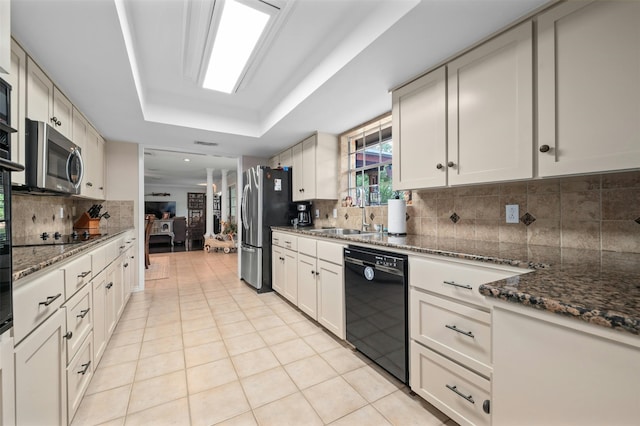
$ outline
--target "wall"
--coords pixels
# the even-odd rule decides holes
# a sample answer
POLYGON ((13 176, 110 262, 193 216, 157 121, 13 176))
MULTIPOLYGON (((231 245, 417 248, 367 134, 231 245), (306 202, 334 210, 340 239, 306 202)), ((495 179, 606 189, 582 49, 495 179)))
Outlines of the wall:
POLYGON ((176 201, 176 216, 181 216, 188 217, 187 198, 187 192, 205 193, 206 188, 202 186, 197 186, 188 188, 186 187, 172 187, 166 186, 145 185, 145 192, 144 201, 162 201, 160 202, 172 201, 176 201), (157 193, 167 193, 172 194, 169 196, 154 196, 148 195, 146 194, 157 193))
MULTIPOLYGON (((506 183, 502 183, 413 191, 412 204, 407 207, 407 233, 443 238, 451 238, 557 247, 640 253, 640 171, 625 172, 506 183), (505 224, 505 208, 506 204, 519 204, 520 217, 528 213, 536 220, 531 223, 505 224), (454 212, 460 218, 455 224, 450 218, 454 212)), ((314 201, 314 209, 320 209, 320 218, 315 220, 315 227, 330 226, 360 228, 362 223, 362 211, 356 207, 342 207, 340 201, 314 201), (331 217, 334 207, 338 213, 337 218, 331 217)), ((383 207, 365 207, 365 212, 368 223, 387 225, 387 208, 383 207)), ((346 145, 344 141, 341 145, 341 199, 347 196, 346 145)))

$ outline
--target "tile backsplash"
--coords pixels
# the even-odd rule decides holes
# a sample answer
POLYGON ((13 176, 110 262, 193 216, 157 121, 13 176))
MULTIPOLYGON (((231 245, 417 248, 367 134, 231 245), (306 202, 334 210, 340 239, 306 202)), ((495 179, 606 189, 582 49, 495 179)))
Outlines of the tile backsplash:
POLYGON ((75 221, 94 204, 103 204, 101 212, 109 212, 110 219, 102 218, 100 222, 100 230, 105 233, 110 228, 134 227, 133 217, 134 201, 97 201, 77 199, 67 197, 47 195, 32 195, 15 192, 12 195, 12 232, 14 237, 22 237, 40 234, 44 232, 53 233, 57 231, 63 234, 71 233, 75 221), (62 209, 62 218, 60 214, 62 209))
MULTIPOLYGON (((640 171, 504 183, 413 191, 412 204, 407 206, 407 233, 444 238, 456 238, 557 247, 640 253, 640 171), (507 224, 505 206, 509 204, 518 204, 520 223, 507 224), (459 218, 454 224, 451 218, 454 214, 459 218)), ((316 200, 313 209, 320 209, 320 218, 315 218, 315 225, 360 228, 362 221, 361 209, 354 207, 341 207, 341 202, 316 200), (337 209, 337 218, 333 218, 333 209, 337 209)), ((380 207, 366 207, 365 212, 368 223, 387 225, 386 206, 380 207)))

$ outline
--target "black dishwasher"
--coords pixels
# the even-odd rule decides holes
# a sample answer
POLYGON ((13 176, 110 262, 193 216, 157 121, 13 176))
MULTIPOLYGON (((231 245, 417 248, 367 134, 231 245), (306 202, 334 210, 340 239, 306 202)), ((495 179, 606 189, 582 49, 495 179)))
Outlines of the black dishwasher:
POLYGON ((407 300, 408 296, 407 281, 407 256, 356 246, 348 246, 344 251, 345 273, 346 340, 366 356, 404 383, 408 385, 408 353, 407 300))

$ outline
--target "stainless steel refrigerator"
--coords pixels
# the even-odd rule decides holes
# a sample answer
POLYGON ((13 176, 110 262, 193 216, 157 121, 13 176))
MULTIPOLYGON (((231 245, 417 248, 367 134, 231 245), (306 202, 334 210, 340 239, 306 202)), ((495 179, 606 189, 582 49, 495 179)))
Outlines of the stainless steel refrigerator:
POLYGON ((271 226, 283 226, 290 225, 291 217, 291 170, 273 169, 266 166, 257 166, 244 172, 243 177, 244 184, 240 215, 242 225, 241 264, 241 278, 246 282, 256 288, 259 293, 271 291, 271 226))

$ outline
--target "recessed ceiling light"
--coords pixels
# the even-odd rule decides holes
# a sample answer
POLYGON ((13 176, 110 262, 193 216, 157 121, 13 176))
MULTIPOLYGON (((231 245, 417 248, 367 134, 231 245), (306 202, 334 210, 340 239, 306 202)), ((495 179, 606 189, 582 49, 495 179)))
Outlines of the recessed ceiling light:
POLYGON ((225 0, 213 43, 202 87, 226 93, 233 93, 259 43, 265 34, 265 30, 278 9, 266 3, 259 1, 250 2, 246 0, 225 0))

